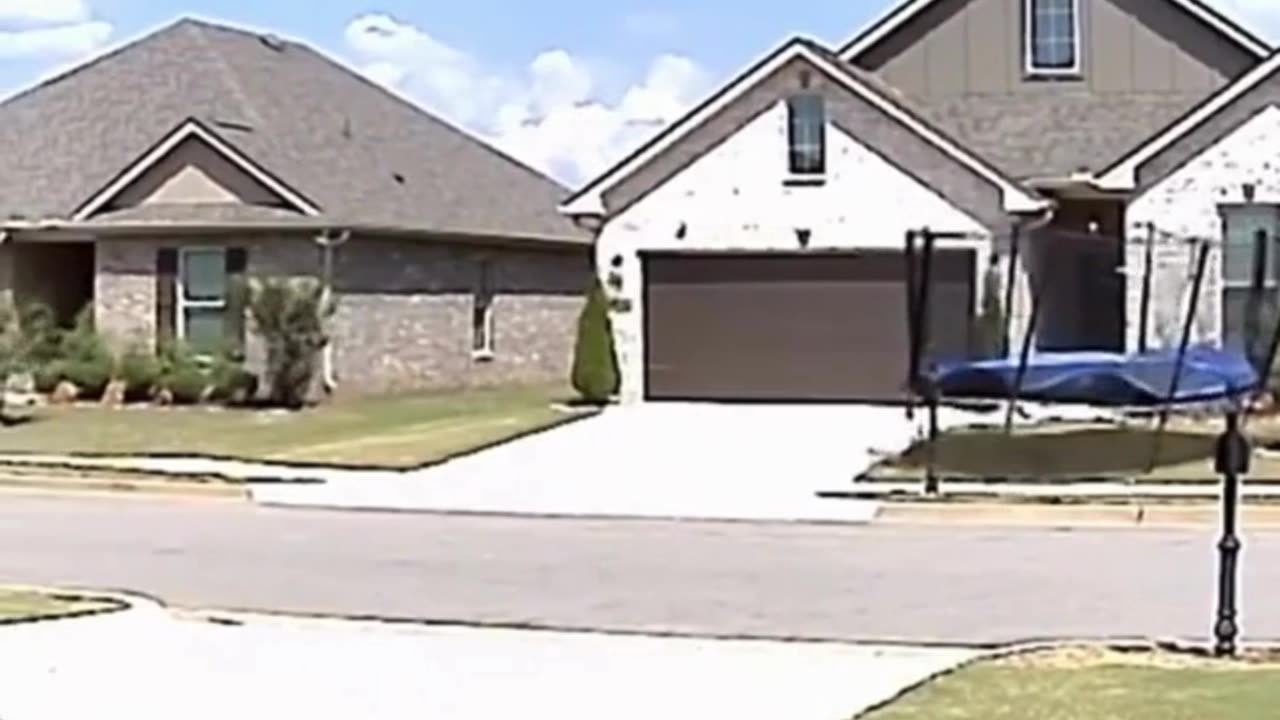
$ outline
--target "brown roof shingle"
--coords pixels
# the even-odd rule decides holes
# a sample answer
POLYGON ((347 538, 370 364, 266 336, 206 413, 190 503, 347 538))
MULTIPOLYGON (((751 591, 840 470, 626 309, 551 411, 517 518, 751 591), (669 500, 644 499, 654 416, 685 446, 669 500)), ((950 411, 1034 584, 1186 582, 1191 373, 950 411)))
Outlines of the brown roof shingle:
POLYGON ((187 118, 199 119, 255 162, 319 206, 325 218, 341 224, 382 226, 461 234, 589 240, 555 209, 567 192, 561 185, 385 90, 306 45, 199 20, 184 19, 0 103, 0 217, 65 217, 187 118))

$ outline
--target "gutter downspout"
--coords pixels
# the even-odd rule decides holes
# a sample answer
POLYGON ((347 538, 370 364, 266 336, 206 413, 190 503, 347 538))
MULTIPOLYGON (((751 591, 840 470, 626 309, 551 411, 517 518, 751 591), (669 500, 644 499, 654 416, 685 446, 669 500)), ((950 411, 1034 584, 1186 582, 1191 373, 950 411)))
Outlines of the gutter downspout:
MULTIPOLYGON (((344 230, 334 238, 327 230, 318 234, 314 239, 316 243, 322 250, 322 303, 327 307, 332 300, 333 268, 334 250, 349 241, 351 234, 350 230, 344 230)), ((331 339, 322 350, 322 380, 326 393, 332 395, 338 387, 338 381, 336 374, 334 355, 335 342, 331 339)))

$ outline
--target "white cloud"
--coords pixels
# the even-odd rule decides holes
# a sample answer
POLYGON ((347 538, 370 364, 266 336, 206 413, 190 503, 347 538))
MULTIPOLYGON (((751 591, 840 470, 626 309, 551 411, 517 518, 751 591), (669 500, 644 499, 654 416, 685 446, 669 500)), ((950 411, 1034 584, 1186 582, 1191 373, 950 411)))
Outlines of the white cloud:
POLYGON ((0 0, 0 59, 46 59, 65 60, 78 59, 100 48, 111 35, 113 28, 109 23, 92 19, 91 9, 85 0, 0 0))
POLYGON ((90 9, 85 0, 0 0, 0 23, 41 25, 52 24, 78 24, 87 22, 90 18, 90 9))
POLYGON ((424 107, 464 126, 523 161, 571 185, 580 183, 599 173, 666 124, 678 118, 708 87, 709 78, 692 60, 666 54, 652 60, 644 77, 636 78, 622 91, 605 98, 602 80, 603 70, 563 49, 548 50, 533 58, 522 73, 505 73, 411 25, 385 15, 372 14, 356 18, 346 29, 346 39, 366 75, 420 102, 424 107))
POLYGON ((110 23, 99 21, 92 21, 75 24, 16 30, 0 30, 0 59, 33 58, 78 58, 93 52, 102 46, 111 35, 113 29, 110 23))

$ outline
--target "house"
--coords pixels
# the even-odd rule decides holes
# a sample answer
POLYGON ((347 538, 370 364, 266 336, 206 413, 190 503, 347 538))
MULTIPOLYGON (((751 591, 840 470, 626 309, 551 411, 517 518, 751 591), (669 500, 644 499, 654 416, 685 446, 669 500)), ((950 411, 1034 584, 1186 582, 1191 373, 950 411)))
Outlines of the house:
POLYGON ((925 227, 942 234, 932 273, 931 331, 933 356, 969 356, 994 350, 980 339, 981 314, 1009 319, 998 352, 1013 351, 1028 334, 1040 350, 1133 350, 1177 344, 1197 241, 1212 248, 1193 339, 1199 342, 1240 342, 1243 296, 1258 228, 1275 235, 1280 197, 1280 119, 1276 58, 1268 44, 1200 0, 904 0, 838 49, 804 38, 791 39, 744 70, 695 109, 563 202, 561 211, 595 232, 597 271, 609 288, 625 399, 895 401, 903 397, 908 362, 905 234, 925 227))
POLYGON ((180 337, 198 350, 243 346, 251 362, 261 362, 262 349, 247 324, 234 282, 240 275, 305 276, 327 283, 338 302, 325 369, 330 383, 355 392, 563 379, 567 376, 577 314, 590 279, 590 238, 554 210, 565 191, 556 183, 408 103, 306 45, 276 37, 186 18, 31 88, 0 104, 0 285, 16 303, 45 302, 65 321, 90 302, 98 329, 118 345, 180 337))

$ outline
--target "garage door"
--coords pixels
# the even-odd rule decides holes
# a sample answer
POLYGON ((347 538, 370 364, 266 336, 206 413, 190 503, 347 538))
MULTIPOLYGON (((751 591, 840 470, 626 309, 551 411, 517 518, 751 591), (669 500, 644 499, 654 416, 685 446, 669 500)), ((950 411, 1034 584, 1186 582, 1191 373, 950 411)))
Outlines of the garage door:
MULTIPOLYGON (((889 401, 901 399, 909 352, 904 264, 902 252, 878 251, 853 254, 652 254, 645 257, 646 394, 652 399, 727 400, 889 401)), ((974 268, 973 251, 938 251, 934 258, 933 321, 936 352, 967 352, 972 325, 974 268)))

